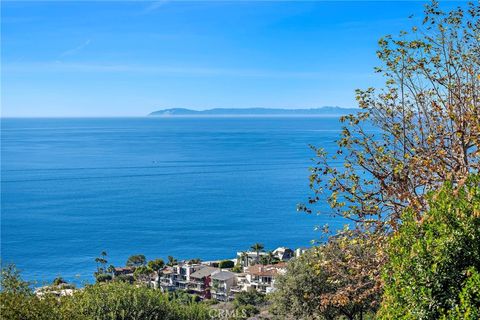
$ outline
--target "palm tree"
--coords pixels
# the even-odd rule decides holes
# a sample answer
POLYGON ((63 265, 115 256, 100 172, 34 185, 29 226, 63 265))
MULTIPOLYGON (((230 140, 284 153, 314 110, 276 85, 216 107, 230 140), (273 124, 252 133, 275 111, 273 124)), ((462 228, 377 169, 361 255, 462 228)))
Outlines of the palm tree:
POLYGON ((176 259, 172 256, 168 256, 167 259, 168 257, 168 261, 167 265, 169 266, 173 266, 177 263, 177 259, 176 259))
POLYGON ((264 250, 264 245, 260 243, 256 243, 251 246, 251 249, 256 252, 256 257, 257 255, 256 262, 260 261, 259 260, 259 252, 264 250))
POLYGON ((248 254, 244 251, 242 251, 240 257, 241 262, 242 266, 246 267, 247 265, 248 267, 248 254))
POLYGON ((267 256, 268 264, 275 264, 273 263, 277 262, 278 258, 274 255, 273 251, 269 251, 267 256))

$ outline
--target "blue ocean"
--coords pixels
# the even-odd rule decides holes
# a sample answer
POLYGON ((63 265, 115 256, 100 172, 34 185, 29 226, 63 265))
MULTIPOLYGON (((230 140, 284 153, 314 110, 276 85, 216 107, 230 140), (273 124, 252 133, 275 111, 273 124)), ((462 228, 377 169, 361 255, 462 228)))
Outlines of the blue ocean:
POLYGON ((47 282, 58 276, 77 283, 93 280, 94 260, 102 250, 107 251, 109 264, 122 266, 131 254, 144 254, 150 259, 171 255, 179 259, 199 258, 203 260, 233 258, 236 252, 248 249, 253 243, 260 242, 269 250, 279 246, 298 247, 309 246, 312 240, 322 237, 315 227, 327 223, 334 228, 340 228, 344 222, 330 215, 309 215, 295 211, 297 204, 306 201, 311 193, 308 185, 309 167, 313 166, 311 144, 333 151, 340 131, 340 124, 337 117, 215 118, 146 118, 27 119, 1 119, 1 263, 15 262, 25 279, 47 282))

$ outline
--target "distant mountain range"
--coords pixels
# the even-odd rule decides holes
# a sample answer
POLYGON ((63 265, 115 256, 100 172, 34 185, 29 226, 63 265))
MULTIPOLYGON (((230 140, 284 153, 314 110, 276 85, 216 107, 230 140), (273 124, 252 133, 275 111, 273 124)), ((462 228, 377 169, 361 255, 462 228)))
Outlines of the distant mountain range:
POLYGON ((269 108, 217 108, 199 111, 185 108, 172 108, 155 111, 149 114, 149 116, 286 116, 293 115, 291 116, 308 115, 343 115, 351 113, 355 113, 360 110, 356 108, 344 108, 327 106, 323 107, 306 109, 291 109, 269 108))

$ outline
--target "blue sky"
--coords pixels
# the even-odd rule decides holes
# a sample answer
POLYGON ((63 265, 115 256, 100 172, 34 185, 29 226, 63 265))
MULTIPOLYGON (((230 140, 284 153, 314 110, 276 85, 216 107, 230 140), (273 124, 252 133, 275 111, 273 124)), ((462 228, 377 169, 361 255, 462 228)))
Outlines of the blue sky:
POLYGON ((334 105, 345 107, 355 107, 354 89, 381 85, 382 81, 373 72, 373 67, 378 64, 375 52, 378 39, 385 34, 395 34, 411 25, 408 15, 415 14, 415 19, 421 19, 422 2, 382 2, 341 1, 325 2, 169 2, 121 1, 96 2, 92 1, 72 2, 64 1, 42 2, 2 1, 2 116, 141 116, 160 108, 179 107, 202 109, 216 107, 279 107, 298 108, 334 105))

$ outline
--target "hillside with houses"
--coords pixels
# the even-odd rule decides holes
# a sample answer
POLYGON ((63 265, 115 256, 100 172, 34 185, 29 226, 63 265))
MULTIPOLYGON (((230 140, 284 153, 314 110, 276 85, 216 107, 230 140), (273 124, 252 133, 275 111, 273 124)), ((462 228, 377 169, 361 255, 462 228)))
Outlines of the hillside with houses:
POLYGON ((201 300, 212 299, 225 302, 233 300, 236 293, 254 290, 260 293, 269 293, 275 291, 275 281, 278 276, 285 273, 287 262, 305 252, 306 248, 298 248, 294 250, 284 247, 280 247, 270 252, 258 251, 251 251, 237 252, 236 258, 228 260, 202 261, 198 259, 179 261, 173 261, 159 270, 147 270, 145 277, 138 277, 138 270, 144 265, 117 267, 112 270, 112 280, 120 279, 130 282, 137 281, 164 292, 170 292, 180 290, 195 295, 201 300))

